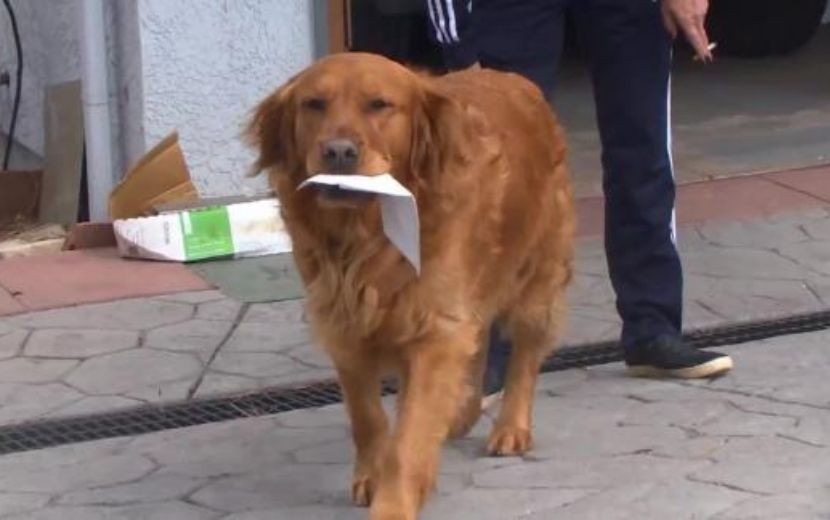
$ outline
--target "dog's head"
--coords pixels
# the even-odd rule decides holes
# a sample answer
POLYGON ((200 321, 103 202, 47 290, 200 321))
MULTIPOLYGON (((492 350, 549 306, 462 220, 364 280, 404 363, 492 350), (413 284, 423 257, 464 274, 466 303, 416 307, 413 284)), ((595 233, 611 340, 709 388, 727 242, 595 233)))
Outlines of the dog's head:
MULTIPOLYGON (((422 184, 435 183, 435 177, 446 165, 447 161, 459 158, 465 125, 465 111, 455 102, 434 89, 429 78, 419 75, 392 61, 377 55, 344 52, 324 58, 293 78, 263 101, 256 109, 248 130, 250 140, 259 152, 256 171, 268 170, 273 180, 285 179, 294 188, 306 178, 321 173, 368 175, 390 173, 410 189, 422 184)), ((333 193, 320 193, 318 200, 339 205, 360 205, 360 199, 332 201, 333 193)))

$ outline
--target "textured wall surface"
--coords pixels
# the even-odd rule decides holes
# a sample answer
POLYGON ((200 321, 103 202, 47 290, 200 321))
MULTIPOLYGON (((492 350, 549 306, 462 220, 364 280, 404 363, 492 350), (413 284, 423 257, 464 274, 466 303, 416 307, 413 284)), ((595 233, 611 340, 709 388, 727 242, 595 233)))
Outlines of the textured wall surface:
MULTIPOLYGON (((238 138, 247 115, 256 102, 312 60, 313 45, 311 1, 303 0, 107 0, 106 7, 110 102, 113 136, 114 175, 118 177, 139 156, 174 129, 179 131, 183 149, 197 185, 207 196, 263 189, 264 179, 244 179, 253 155, 238 138)), ((16 135, 18 142, 39 156, 43 154, 43 95, 48 85, 80 79, 79 26, 79 0, 12 0, 20 27, 25 61, 22 100, 16 135)), ((0 68, 14 72, 15 54, 8 20, 3 11, 0 15, 0 68)), ((5 131, 10 118, 13 90, 0 87, 0 119, 5 131)))
POLYGON ((139 0, 139 10, 142 54, 145 140, 149 148, 173 130, 177 130, 195 182, 204 195, 221 195, 261 188, 264 184, 261 178, 253 180, 243 178, 254 157, 238 137, 251 109, 261 98, 312 61, 312 15, 309 0, 139 0))
MULTIPOLYGON (((34 167, 36 162, 33 157, 44 155, 44 99, 46 88, 52 85, 80 79, 81 63, 79 44, 80 0, 12 0, 21 37, 24 61, 23 86, 15 140, 26 149, 17 147, 12 156, 12 167, 34 167)), ((127 158, 143 154, 143 142, 141 104, 140 49, 138 45, 138 22, 136 0, 109 0, 105 2, 106 32, 109 63, 108 77, 110 94, 114 176, 120 176, 127 158)), ((16 69, 16 56, 11 29, 5 9, 0 9, 0 69, 9 71, 14 79, 16 69)), ((11 88, 0 88, 0 119, 3 131, 7 132, 13 103, 14 84, 11 88)))
MULTIPOLYGON (((43 155, 43 104, 44 88, 49 85, 78 79, 80 67, 77 36, 76 0, 12 0, 19 28, 24 57, 23 87, 16 131, 17 141, 36 154, 43 155)), ((0 7, 0 70, 8 70, 13 78, 11 88, 0 86, 0 119, 4 133, 8 131, 15 85, 14 80, 16 72, 16 53, 10 24, 5 8, 0 7)))

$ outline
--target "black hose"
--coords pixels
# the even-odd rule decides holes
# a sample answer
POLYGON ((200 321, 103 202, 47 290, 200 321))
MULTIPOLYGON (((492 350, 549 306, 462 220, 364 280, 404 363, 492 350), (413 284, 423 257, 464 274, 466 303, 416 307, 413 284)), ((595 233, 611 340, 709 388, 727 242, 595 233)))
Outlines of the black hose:
POLYGON ((13 105, 11 120, 7 137, 7 141, 2 164, 2 169, 7 171, 10 158, 19 108, 21 99, 22 79, 23 63, 22 48, 16 18, 10 0, 2 0, 5 6, 9 16, 12 28, 17 55, 16 89, 13 105))

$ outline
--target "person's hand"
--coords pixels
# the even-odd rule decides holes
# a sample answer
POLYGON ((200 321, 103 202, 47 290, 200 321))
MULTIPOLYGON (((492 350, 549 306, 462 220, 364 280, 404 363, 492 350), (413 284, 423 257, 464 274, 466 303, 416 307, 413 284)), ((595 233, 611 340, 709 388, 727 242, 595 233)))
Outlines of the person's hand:
POLYGON ((662 0, 661 8, 665 26, 674 39, 678 33, 678 29, 682 31, 684 35, 694 49, 698 57, 705 62, 713 60, 712 51, 704 23, 708 7, 708 0, 662 0))

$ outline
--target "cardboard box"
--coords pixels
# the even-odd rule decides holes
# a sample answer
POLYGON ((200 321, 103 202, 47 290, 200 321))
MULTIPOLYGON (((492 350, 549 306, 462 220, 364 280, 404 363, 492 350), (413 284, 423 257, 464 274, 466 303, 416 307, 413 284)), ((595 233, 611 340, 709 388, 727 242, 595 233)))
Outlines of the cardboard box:
POLYGON ((173 133, 142 158, 130 171, 110 195, 110 210, 113 221, 112 227, 119 252, 124 257, 165 261, 188 262, 212 259, 257 256, 291 252, 291 243, 280 216, 278 200, 271 195, 256 197, 229 197, 209 199, 200 199, 192 181, 178 142, 177 134, 173 133))
POLYGON ((193 184, 182 152, 179 146, 177 133, 172 133, 163 140, 137 162, 110 195, 109 206, 111 219, 132 218, 152 214, 156 206, 173 201, 192 200, 198 199, 198 192, 193 184))
POLYGON ((188 262, 211 259, 248 257, 291 252, 291 243, 279 214, 279 204, 275 198, 223 205, 213 205, 163 213, 155 216, 116 220, 113 227, 120 254, 127 257, 169 261, 188 262))
POLYGON ((11 223, 20 220, 35 222, 38 218, 40 197, 42 188, 42 171, 0 171, 0 225, 11 223))

